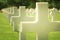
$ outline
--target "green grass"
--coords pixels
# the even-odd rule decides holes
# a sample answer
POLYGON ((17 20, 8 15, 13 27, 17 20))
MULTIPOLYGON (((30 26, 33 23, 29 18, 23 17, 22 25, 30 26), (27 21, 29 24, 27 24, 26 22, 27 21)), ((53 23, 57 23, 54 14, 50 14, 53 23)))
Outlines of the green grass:
POLYGON ((19 36, 18 33, 0 33, 0 40, 19 40, 19 36))
POLYGON ((12 26, 9 25, 9 21, 8 20, 4 15, 3 13, 0 13, 0 33, 12 32, 13 32, 12 26))
POLYGON ((60 13, 59 13, 55 16, 56 20, 56 21, 60 21, 60 13))
POLYGON ((7 18, 5 17, 3 13, 0 13, 0 24, 4 24, 9 25, 9 22, 7 18))
POLYGON ((26 35, 26 40, 36 40, 36 33, 34 32, 27 32, 26 35))
POLYGON ((48 40, 60 40, 60 32, 50 32, 48 35, 48 40))
POLYGON ((2 13, 0 13, 0 40, 19 40, 19 33, 17 32, 13 32, 13 27, 11 26, 10 25, 8 20, 4 14, 2 13))

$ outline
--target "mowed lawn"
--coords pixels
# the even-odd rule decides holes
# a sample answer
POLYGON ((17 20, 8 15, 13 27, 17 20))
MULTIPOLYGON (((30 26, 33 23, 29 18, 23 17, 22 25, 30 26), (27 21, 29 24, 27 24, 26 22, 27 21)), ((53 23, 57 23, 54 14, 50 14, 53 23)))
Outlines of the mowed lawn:
POLYGON ((59 13, 55 16, 56 20, 56 21, 60 21, 60 13, 59 13))
POLYGON ((48 40, 60 40, 60 32, 50 32, 48 35, 48 40))
POLYGON ((9 25, 9 21, 8 20, 4 15, 3 13, 0 13, 0 33, 4 32, 2 33, 12 32, 13 31, 11 26, 9 25))
MULTIPOLYGON (((9 25, 9 21, 8 20, 3 13, 0 13, 0 40, 19 40, 19 33, 18 32, 14 32, 13 29, 13 27, 9 25)), ((48 40, 60 40, 60 32, 52 32, 48 34, 48 40)), ((27 32, 26 35, 26 40, 36 40, 36 33, 34 32, 27 32)), ((56 17, 57 20, 60 20, 60 14, 57 14, 56 17)))
POLYGON ((3 13, 0 13, 0 40, 19 40, 19 33, 18 32, 14 32, 13 29, 13 27, 9 25, 9 21, 8 20, 3 13))
POLYGON ((36 33, 34 32, 27 32, 26 35, 26 40, 36 40, 36 33))

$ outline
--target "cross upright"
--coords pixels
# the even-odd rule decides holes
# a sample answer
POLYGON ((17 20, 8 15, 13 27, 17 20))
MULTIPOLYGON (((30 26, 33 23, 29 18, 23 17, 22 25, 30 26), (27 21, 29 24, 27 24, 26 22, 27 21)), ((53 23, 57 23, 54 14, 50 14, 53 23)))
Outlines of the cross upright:
MULTIPOLYGON (((48 17, 48 3, 46 2, 37 2, 36 5, 36 16, 34 20, 31 20, 31 18, 26 18, 24 22, 24 20, 20 22, 20 25, 21 29, 20 27, 21 32, 20 30, 21 34, 21 40, 26 40, 26 32, 36 32, 38 38, 35 40, 48 40, 48 34, 49 32, 53 32, 60 31, 60 26, 59 28, 60 24, 60 23, 56 22, 49 22, 48 17)), ((23 19, 25 18, 24 16, 23 19)), ((21 14, 23 14, 22 12, 21 14)), ((22 19, 22 18, 21 17, 21 19, 22 19)), ((33 19, 33 18, 32 17, 32 19, 33 19)))

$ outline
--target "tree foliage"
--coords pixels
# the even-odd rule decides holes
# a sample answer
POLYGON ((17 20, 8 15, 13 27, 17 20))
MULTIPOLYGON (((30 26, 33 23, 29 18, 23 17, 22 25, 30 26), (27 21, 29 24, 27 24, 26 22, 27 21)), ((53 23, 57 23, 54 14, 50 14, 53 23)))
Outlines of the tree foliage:
POLYGON ((28 8, 35 8, 36 2, 48 2, 49 4, 49 8, 53 8, 54 7, 58 9, 60 8, 60 0, 0 0, 0 9, 11 6, 17 6, 18 7, 23 5, 27 7, 28 8))

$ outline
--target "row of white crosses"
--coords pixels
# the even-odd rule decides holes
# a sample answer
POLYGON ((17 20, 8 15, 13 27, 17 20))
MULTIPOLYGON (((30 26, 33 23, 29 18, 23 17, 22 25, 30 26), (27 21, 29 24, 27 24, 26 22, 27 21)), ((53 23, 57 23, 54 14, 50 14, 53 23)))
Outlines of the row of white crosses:
POLYGON ((16 7, 8 7, 10 8, 6 8, 2 10, 7 18, 8 18, 9 21, 11 26, 13 27, 13 31, 18 31, 19 30, 18 27, 19 23, 20 19, 19 21, 20 14, 20 10, 16 7))
MULTIPOLYGON (((22 6, 18 8, 17 7, 9 7, 9 8, 2 9, 2 11, 4 12, 4 14, 8 18, 9 21, 11 26, 12 25, 13 26, 13 31, 18 31, 18 28, 17 25, 19 25, 20 19, 23 21, 23 20, 26 20, 26 18, 30 18, 33 17, 32 21, 34 18, 35 15, 34 14, 35 13, 35 10, 34 9, 25 9, 25 6, 22 6), (23 17, 26 17, 26 18, 23 18, 23 17), (21 13, 23 13, 22 15, 21 13), (32 11, 31 10, 32 10, 32 11), (24 12, 23 12, 24 11, 24 12), (21 18, 22 18, 22 19, 21 18)), ((29 19, 28 20, 29 20, 29 19)))
MULTIPOLYGON (((31 21, 33 22, 29 21, 31 20, 27 21, 22 21, 20 24, 21 30, 20 28, 21 32, 21 40, 26 40, 26 32, 36 32, 36 40, 48 40, 48 35, 51 31, 52 32, 60 31, 60 26, 59 28, 60 24, 59 22, 49 22, 48 17, 48 3, 46 2, 37 2, 36 5, 36 10, 35 19, 31 21)), ((32 18, 28 18, 30 19, 31 19, 32 18)), ((22 12, 21 14, 23 14, 22 12)), ((25 18, 25 17, 24 16, 24 18, 25 18)), ((27 18, 27 20, 28 20, 28 19, 27 18)), ((32 36, 33 36, 33 35, 32 34, 32 36)), ((31 40, 32 40, 32 39, 31 38, 31 40)), ((53 40, 53 39, 52 38, 52 40, 53 40)))
POLYGON ((26 16, 30 17, 34 17, 35 13, 35 9, 32 8, 28 9, 27 7, 26 12, 26 16))
MULTIPOLYGON (((17 7, 10 7, 10 8, 7 8, 2 10, 5 14, 7 17, 9 19, 10 25, 12 25, 13 26, 13 31, 18 31, 19 30, 17 24, 19 24, 19 26, 21 26, 20 28, 20 32, 22 32, 22 25, 23 23, 35 23, 37 21, 37 16, 35 17, 35 14, 34 13, 35 10, 32 9, 30 9, 26 11, 25 6, 21 6, 21 7, 19 7, 19 9, 17 9, 17 7), (33 10, 32 12, 31 10, 33 10), (36 20, 34 21, 34 20, 36 20), (27 13, 28 12, 28 13, 27 13), (31 13, 31 14, 30 13, 31 13), (33 13, 33 14, 32 14, 33 13), (20 24, 19 23, 20 23, 20 24)), ((19 35, 19 40, 21 39, 19 35)), ((20 35, 20 33, 19 34, 20 35)))
POLYGON ((60 22, 60 21, 56 20, 56 18, 55 18, 58 13, 58 10, 55 8, 51 9, 49 11, 49 16, 47 17, 51 16, 52 18, 51 17, 51 22, 60 22))
MULTIPOLYGON (((60 23, 58 23, 58 22, 56 23, 56 22, 49 22, 49 20, 48 20, 48 3, 47 2, 38 2, 36 3, 36 11, 35 11, 36 13, 35 14, 34 17, 28 17, 28 16, 26 16, 26 10, 24 6, 19 7, 19 9, 17 9, 17 7, 13 7, 10 10, 8 15, 10 16, 8 17, 10 21, 10 24, 12 24, 13 25, 13 29, 15 31, 19 30, 20 32, 19 32, 19 40, 26 40, 26 32, 36 32, 36 40, 48 40, 48 34, 49 32, 60 31, 60 27, 59 26, 60 26, 60 23), (18 27, 17 26, 20 25, 20 28, 18 29, 18 27), (20 35, 21 32, 21 35, 20 35), (13 11, 11 12, 11 11, 13 11), (20 30, 19 29, 20 29, 20 30)), ((33 36, 33 35, 32 36, 33 36)), ((32 40, 32 39, 31 40, 32 40)))

